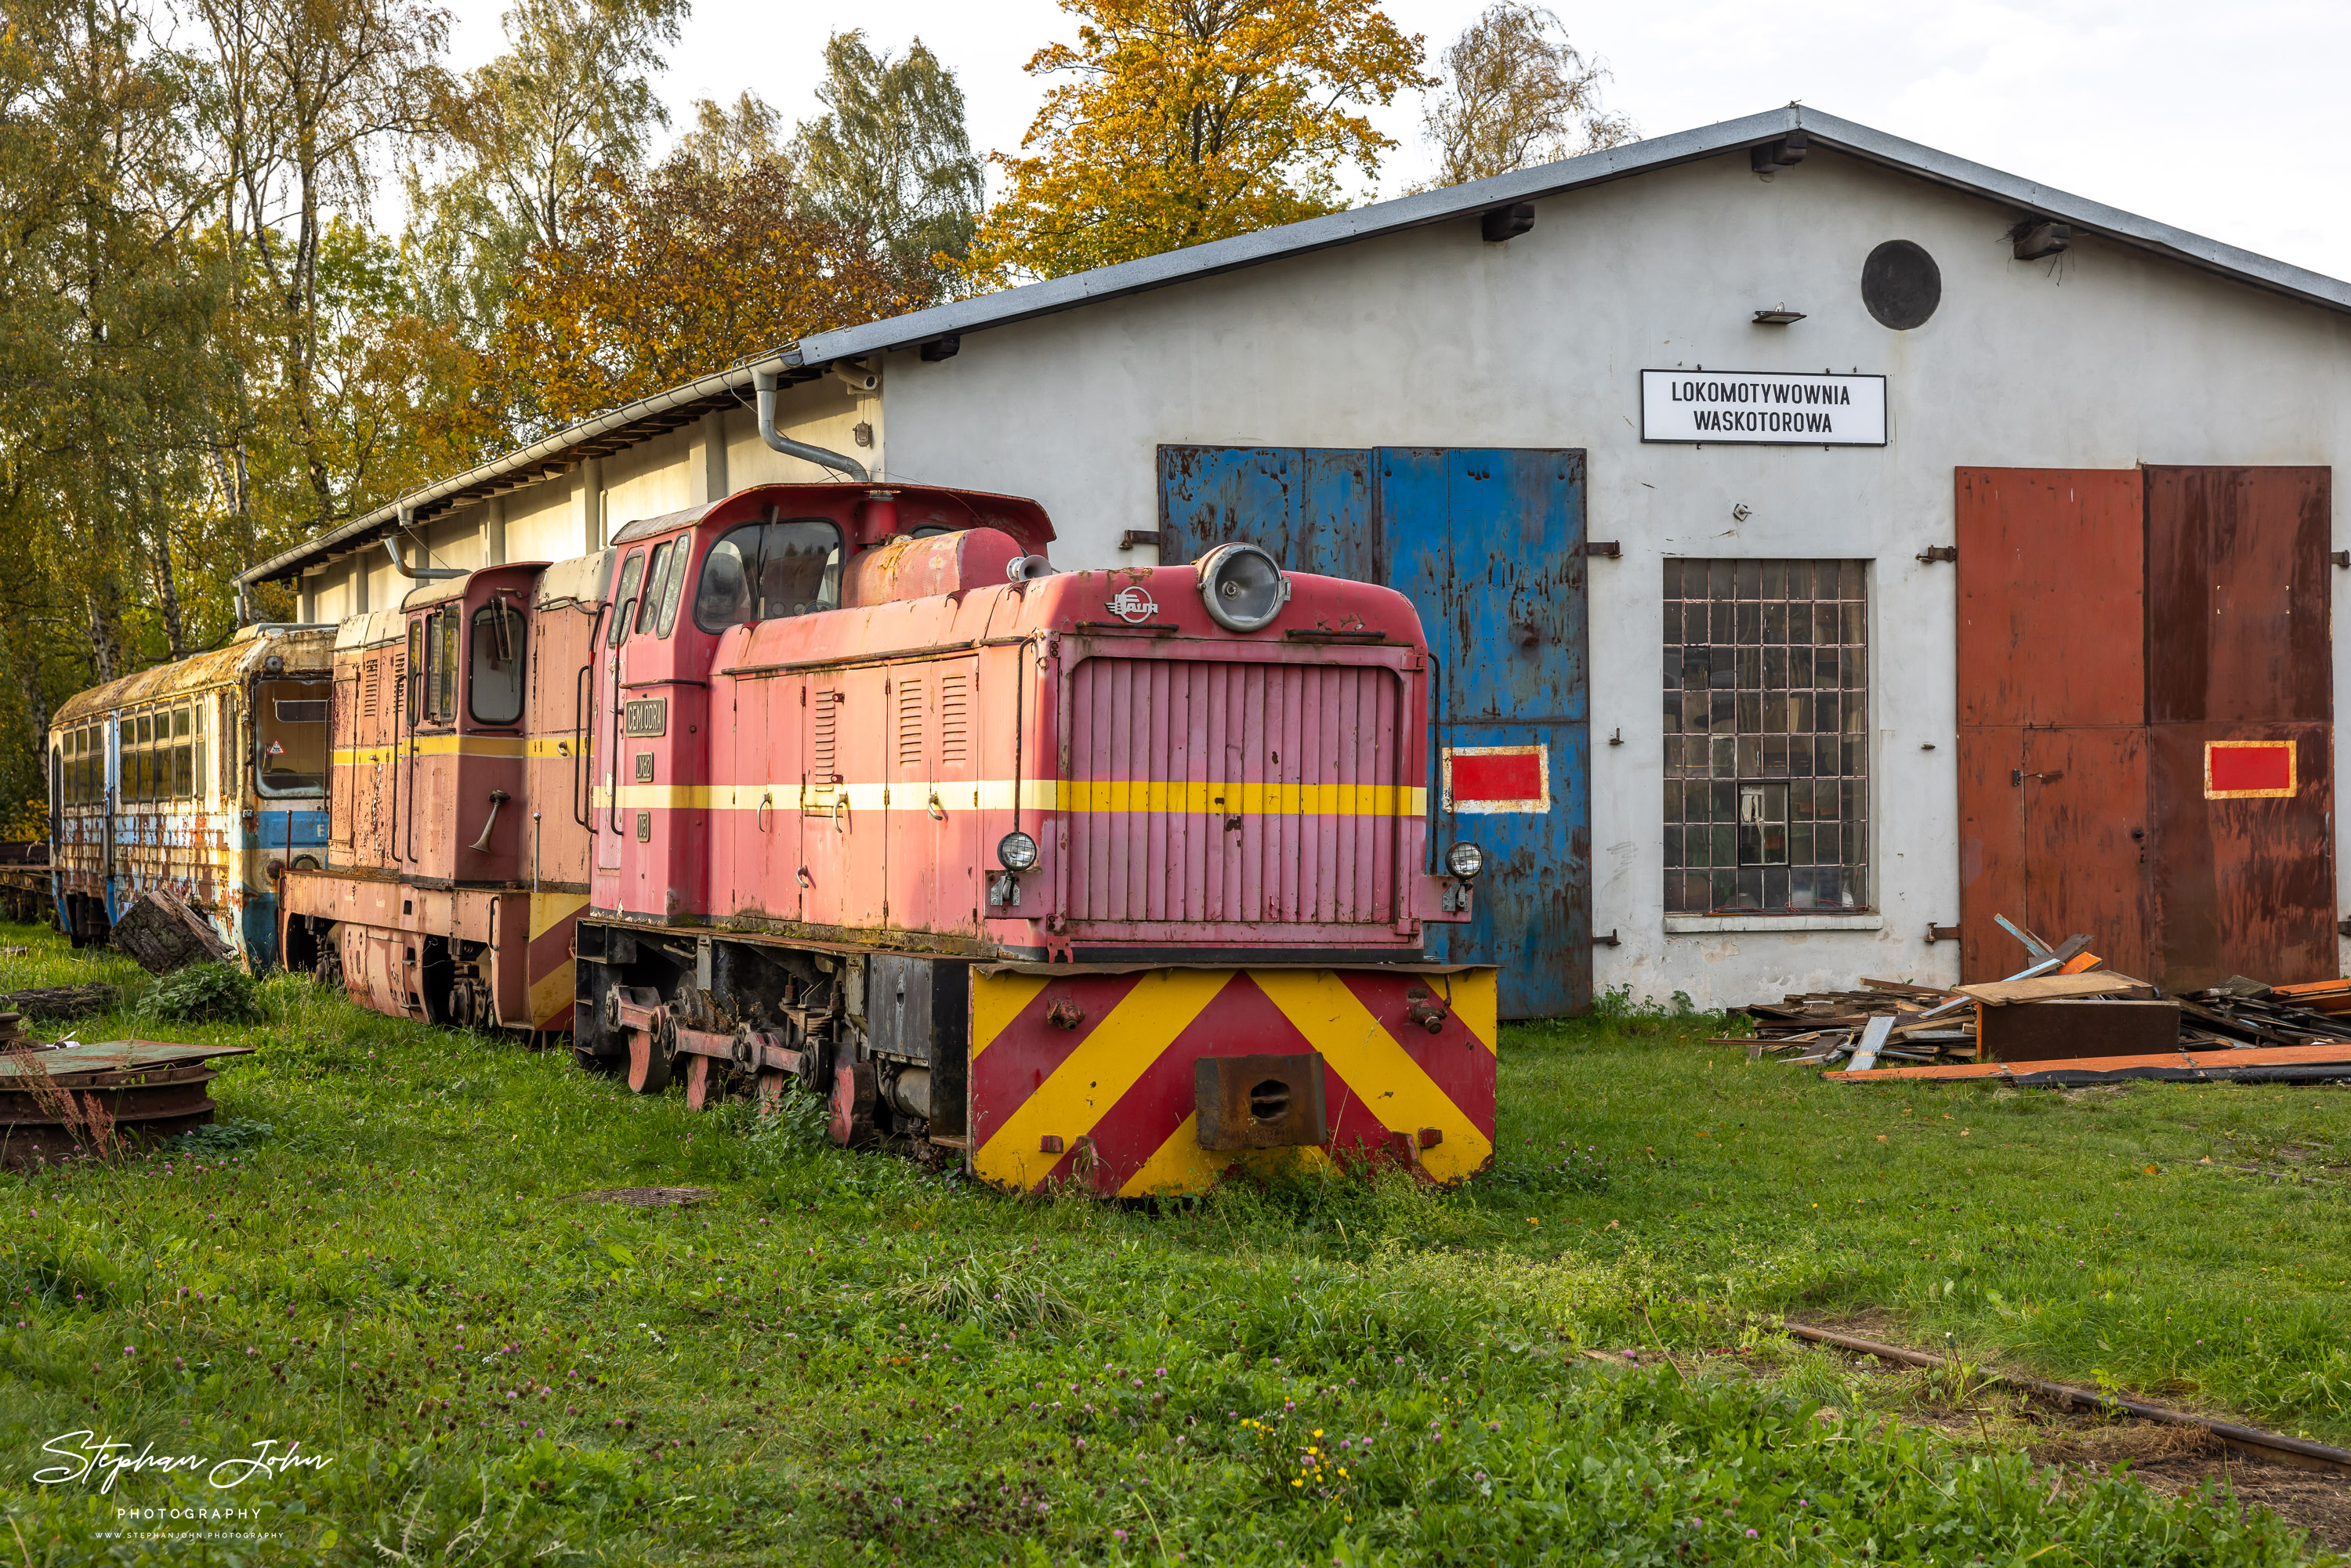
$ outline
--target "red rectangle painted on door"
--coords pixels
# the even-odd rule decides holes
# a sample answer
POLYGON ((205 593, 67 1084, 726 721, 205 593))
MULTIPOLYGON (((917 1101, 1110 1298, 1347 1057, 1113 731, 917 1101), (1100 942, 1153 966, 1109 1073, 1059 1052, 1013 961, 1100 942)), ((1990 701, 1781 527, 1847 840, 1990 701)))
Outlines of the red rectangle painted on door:
POLYGON ((1542 800, 1547 794, 1543 756, 1540 747, 1480 750, 1455 749, 1447 754, 1451 801, 1456 805, 1493 802, 1530 802, 1542 800))
POLYGON ((2205 744, 2204 794, 2207 800, 2276 798, 2292 798, 2296 787, 2295 747, 2290 740, 2208 740, 2205 744))

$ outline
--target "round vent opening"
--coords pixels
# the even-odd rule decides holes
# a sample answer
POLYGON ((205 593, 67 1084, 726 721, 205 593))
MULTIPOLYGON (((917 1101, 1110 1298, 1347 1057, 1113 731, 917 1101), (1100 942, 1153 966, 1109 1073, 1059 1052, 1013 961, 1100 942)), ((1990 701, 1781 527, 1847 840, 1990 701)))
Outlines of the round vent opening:
POLYGON ((1892 329, 1909 330, 1923 325, 1936 311, 1942 293, 1939 268, 1931 256, 1920 246, 1907 240, 1892 240, 1878 245, 1868 256, 1862 273, 1862 293, 1865 306, 1876 321, 1892 329))

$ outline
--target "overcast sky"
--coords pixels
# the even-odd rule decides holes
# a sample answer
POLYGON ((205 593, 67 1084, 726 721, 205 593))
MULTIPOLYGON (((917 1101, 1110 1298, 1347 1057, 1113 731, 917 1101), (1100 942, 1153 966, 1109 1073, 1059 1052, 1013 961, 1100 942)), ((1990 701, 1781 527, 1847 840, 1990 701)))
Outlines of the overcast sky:
MULTIPOLYGON (((1795 8, 1740 0, 1607 0, 1557 7, 1577 46, 1605 59, 1614 74, 1607 101, 1654 135, 1800 101, 1952 153, 2339 277, 2351 278, 2350 5, 2315 0, 2043 0, 2030 6, 1983 0, 1817 0, 1795 8)), ((695 98, 730 99, 748 86, 795 120, 817 110, 810 89, 827 34, 862 26, 873 45, 895 50, 918 35, 958 76, 967 95, 977 149, 1016 149, 1041 90, 1019 68, 1040 45, 1075 37, 1073 20, 1048 0, 698 0, 661 87, 681 128, 695 98)), ((1481 7, 1478 0, 1394 0, 1387 12, 1437 54, 1481 7)), ((1394 194, 1427 169, 1417 102, 1400 102, 1379 120, 1402 144, 1383 170, 1383 192, 1394 194)), ((500 0, 456 0, 458 64, 475 66, 501 51, 500 0)))

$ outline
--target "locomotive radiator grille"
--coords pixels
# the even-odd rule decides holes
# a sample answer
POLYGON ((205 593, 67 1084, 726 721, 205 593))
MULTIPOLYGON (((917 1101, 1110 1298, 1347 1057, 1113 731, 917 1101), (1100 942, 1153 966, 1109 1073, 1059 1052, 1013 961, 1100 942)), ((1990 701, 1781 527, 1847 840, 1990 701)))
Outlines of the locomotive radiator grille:
POLYGON ((1395 918, 1399 818, 1416 810, 1417 792, 1403 783, 1398 677, 1386 669, 1096 657, 1072 672, 1070 778, 1061 789, 1070 825, 1068 909, 1072 921, 1384 925, 1395 918))

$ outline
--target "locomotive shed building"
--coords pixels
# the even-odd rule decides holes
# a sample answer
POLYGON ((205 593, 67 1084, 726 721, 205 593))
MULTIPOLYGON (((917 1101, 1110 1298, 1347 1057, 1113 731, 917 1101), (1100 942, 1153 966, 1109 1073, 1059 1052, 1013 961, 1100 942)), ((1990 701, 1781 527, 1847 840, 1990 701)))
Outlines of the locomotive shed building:
POLYGON ((1452 823, 1498 860, 1467 938, 1501 961, 1504 1016, 1563 1012, 1610 987, 1718 1005, 1884 975, 1950 981, 2017 967, 1997 914, 2053 937, 2089 931, 2113 966, 2182 986, 2241 971, 2280 982, 2339 973, 2333 608, 2342 592, 2330 472, 2351 450, 2351 286, 1794 106, 1515 173, 805 339, 423 489, 378 510, 251 569, 245 581, 298 580, 305 621, 390 607, 409 589, 392 559, 447 569, 582 554, 631 521, 820 469, 766 448, 751 404, 755 370, 780 371, 782 434, 856 457, 882 478, 1035 497, 1054 518, 1059 566, 1099 570, 1186 559, 1228 537, 1259 540, 1294 567, 1388 580, 1416 599, 1443 668, 1452 823))

